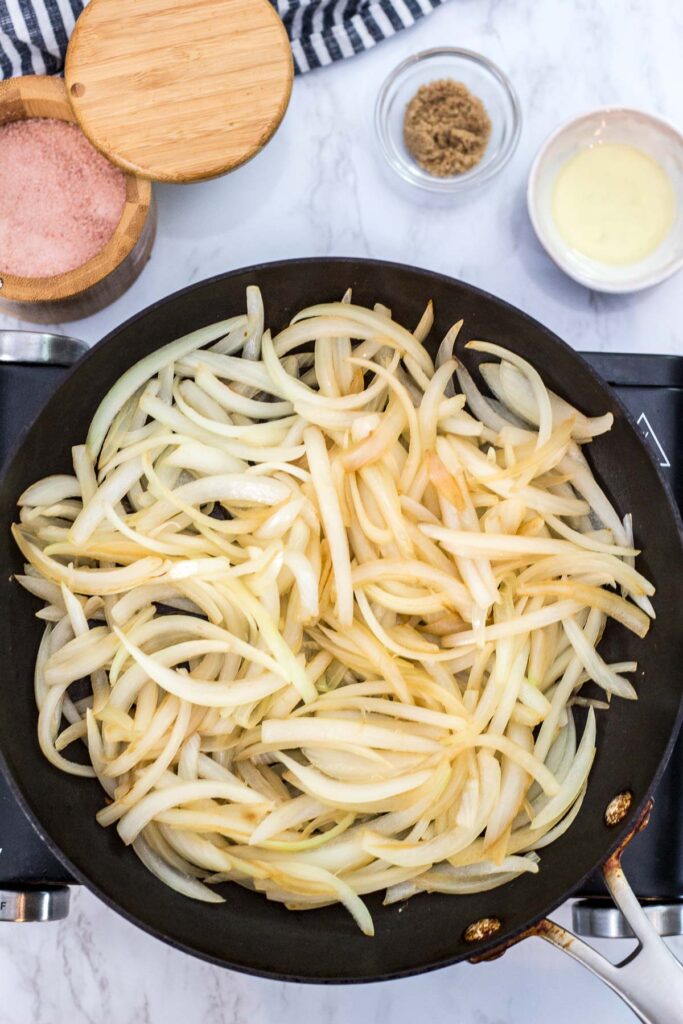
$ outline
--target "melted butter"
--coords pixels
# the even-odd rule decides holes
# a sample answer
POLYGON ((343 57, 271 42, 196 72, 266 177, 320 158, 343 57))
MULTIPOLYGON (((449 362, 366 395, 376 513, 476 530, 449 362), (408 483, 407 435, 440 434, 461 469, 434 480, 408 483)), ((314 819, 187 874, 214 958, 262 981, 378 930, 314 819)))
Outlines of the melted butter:
POLYGON ((603 143, 582 150, 569 159, 556 177, 552 203, 552 213, 560 234, 570 247, 591 259, 608 265, 627 265, 643 259, 656 249, 669 232, 675 219, 676 205, 674 191, 668 175, 656 161, 640 150, 627 144, 603 143))

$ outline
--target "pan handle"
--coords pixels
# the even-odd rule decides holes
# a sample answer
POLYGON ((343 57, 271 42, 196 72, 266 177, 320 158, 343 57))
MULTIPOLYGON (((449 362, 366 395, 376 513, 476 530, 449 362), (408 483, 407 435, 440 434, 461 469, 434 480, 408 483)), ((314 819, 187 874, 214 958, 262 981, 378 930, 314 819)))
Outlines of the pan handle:
POLYGON ((638 941, 638 946, 624 961, 615 965, 574 934, 547 919, 534 929, 534 933, 580 962, 618 994, 644 1024, 683 1024, 683 965, 678 962, 646 916, 627 880, 620 863, 620 850, 604 865, 603 872, 606 885, 615 903, 625 917, 638 941))
MULTIPOLYGON (((677 961, 645 913, 627 880, 621 865, 621 857, 630 840, 647 825, 653 803, 651 798, 630 831, 602 868, 605 882, 614 902, 625 918, 638 942, 637 948, 619 964, 613 964, 572 932, 545 918, 487 954, 471 957, 469 961, 475 963, 495 959, 504 954, 507 948, 526 938, 536 936, 544 939, 582 964, 616 993, 632 1010, 643 1024, 683 1024, 683 965, 677 961)), ((619 823, 630 807, 630 794, 624 792, 610 802, 605 817, 606 823, 611 826, 619 823)), ((484 918, 469 927, 465 933, 466 941, 479 941, 501 925, 497 918, 484 918)))

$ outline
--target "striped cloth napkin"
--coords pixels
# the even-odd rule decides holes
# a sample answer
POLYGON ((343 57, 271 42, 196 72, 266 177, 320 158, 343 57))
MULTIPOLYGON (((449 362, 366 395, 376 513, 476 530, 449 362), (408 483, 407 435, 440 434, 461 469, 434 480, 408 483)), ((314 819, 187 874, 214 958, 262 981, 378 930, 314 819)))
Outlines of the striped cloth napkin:
MULTIPOLYGON (((444 0, 270 0, 282 19, 291 42, 296 74, 300 74, 365 51, 384 39, 409 26, 441 4, 444 0)), ((0 78, 31 74, 54 74, 61 72, 68 40, 76 19, 85 5, 84 0, 0 0, 0 78)))

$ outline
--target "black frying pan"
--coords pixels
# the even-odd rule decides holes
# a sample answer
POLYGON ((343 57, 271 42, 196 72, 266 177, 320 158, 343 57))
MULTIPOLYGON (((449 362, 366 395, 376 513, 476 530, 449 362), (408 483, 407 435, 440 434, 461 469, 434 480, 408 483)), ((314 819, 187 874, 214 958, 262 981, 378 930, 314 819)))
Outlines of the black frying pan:
POLYGON ((0 709, 0 747, 8 779, 42 835, 73 874, 128 919, 176 947, 222 965, 273 978, 310 981, 368 981, 408 975, 481 954, 520 933, 564 901, 611 852, 632 826, 664 767, 679 725, 683 655, 683 562, 680 518, 631 418, 612 393, 579 356, 538 323, 511 306, 464 283, 417 269, 373 261, 332 259, 279 262, 237 271, 186 289, 144 311, 113 332, 79 363, 22 437, 0 485, 0 647, 3 663, 0 709), (433 347, 456 318, 465 317, 464 338, 484 338, 505 344, 534 363, 552 388, 590 415, 613 411, 614 429, 589 446, 593 467, 618 510, 633 512, 637 547, 645 549, 638 566, 656 585, 657 619, 643 642, 610 623, 603 641, 608 660, 638 660, 638 702, 614 701, 610 712, 599 714, 598 751, 584 805, 568 833, 542 853, 540 875, 522 877, 506 887, 474 896, 423 895, 402 906, 382 907, 378 895, 369 900, 378 933, 373 940, 362 936, 345 910, 339 907, 295 914, 235 885, 225 887, 226 905, 210 906, 179 896, 154 878, 122 843, 114 829, 103 830, 94 819, 104 797, 97 783, 61 774, 42 757, 36 739, 36 714, 32 686, 33 667, 42 626, 33 616, 36 603, 9 578, 22 564, 8 531, 16 515, 15 499, 29 483, 49 473, 70 470, 69 446, 84 441, 90 419, 103 393, 132 362, 178 336, 244 308, 244 288, 252 282, 262 287, 269 325, 280 329, 295 311, 310 303, 338 299, 350 285, 358 303, 384 302, 401 322, 414 326, 430 296, 437 312, 430 343, 433 347), (629 812, 616 829, 605 825, 604 810, 615 794, 629 790, 634 798, 629 812), (502 928, 473 947, 464 937, 468 924, 486 917, 498 918, 502 928))

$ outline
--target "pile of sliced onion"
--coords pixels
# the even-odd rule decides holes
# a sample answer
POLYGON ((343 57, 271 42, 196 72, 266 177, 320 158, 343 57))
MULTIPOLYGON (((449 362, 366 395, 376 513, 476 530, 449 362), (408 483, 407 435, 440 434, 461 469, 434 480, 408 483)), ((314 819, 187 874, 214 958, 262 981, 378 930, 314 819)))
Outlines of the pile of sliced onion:
POLYGON ((49 476, 24 491, 14 535, 27 564, 19 581, 45 604, 37 614, 46 624, 34 671, 39 743, 48 761, 66 772, 98 778, 107 797, 98 821, 116 829, 154 875, 183 895, 221 903, 220 883, 230 880, 298 910, 342 902, 366 935, 374 929, 362 896, 383 889, 389 903, 424 892, 477 893, 539 870, 539 850, 569 828, 581 806, 596 748, 596 709, 608 707, 612 695, 633 700, 635 663, 608 664, 597 649, 608 617, 642 637, 652 616, 653 586, 636 570, 631 519, 622 520, 592 474, 581 447, 611 427, 611 415, 591 419, 548 390, 537 370, 519 356, 489 342, 469 342, 486 357, 480 369, 488 390, 484 393, 454 353, 460 323, 447 332, 434 363, 423 344, 433 324, 431 302, 414 331, 395 322, 386 307, 363 308, 345 299, 301 310, 275 337, 266 329, 260 290, 248 288, 246 312, 177 340, 130 367, 97 409, 85 444, 73 449, 73 474, 49 476), (604 690, 603 701, 578 695, 588 679, 604 690), (579 736, 571 709, 589 705, 579 736))

